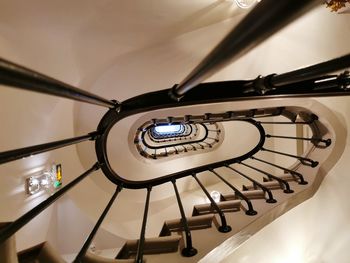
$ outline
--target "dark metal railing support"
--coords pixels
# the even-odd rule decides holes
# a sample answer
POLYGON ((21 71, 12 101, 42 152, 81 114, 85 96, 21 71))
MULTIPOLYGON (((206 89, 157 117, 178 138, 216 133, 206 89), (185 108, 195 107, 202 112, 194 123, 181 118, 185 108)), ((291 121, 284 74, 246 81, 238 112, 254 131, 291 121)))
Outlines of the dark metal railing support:
POLYGON ((85 255, 99 228, 110 209, 114 202, 117 196, 122 189, 122 187, 120 186, 118 186, 115 191, 113 195, 102 213, 94 227, 90 234, 86 240, 80 251, 76 257, 74 261, 74 263, 79 263, 83 262, 82 260, 85 255))
POLYGON ((257 181, 248 176, 241 172, 233 168, 227 164, 227 165, 224 166, 231 170, 237 173, 250 181, 254 184, 258 186, 260 188, 266 193, 267 193, 268 197, 266 200, 267 203, 276 203, 277 201, 277 200, 273 198, 273 195, 270 189, 267 188, 257 181))
POLYGON ((304 157, 290 154, 282 152, 272 150, 264 148, 261 148, 261 151, 264 151, 281 155, 297 159, 303 164, 309 166, 314 167, 318 166, 319 162, 318 161, 314 161, 309 158, 304 157))
POLYGON ((261 43, 269 37, 291 22, 296 18, 317 4, 315 0, 289 0, 279 1, 267 0, 260 3, 220 42, 200 63, 180 84, 173 87, 169 95, 175 100, 179 100, 187 92, 193 88, 232 61, 244 55, 250 50, 261 43))
POLYGON ((141 231, 140 236, 140 238, 138 242, 136 258, 135 262, 138 263, 142 263, 143 261, 143 255, 145 239, 145 234, 147 221, 150 198, 150 195, 152 188, 150 185, 147 189, 147 193, 145 205, 144 213, 141 231))
POLYGON ((16 64, 0 58, 0 84, 2 84, 18 88, 42 93, 66 98, 88 103, 106 107, 111 108, 115 108, 119 106, 119 102, 108 100, 84 90, 79 89, 70 85, 57 80, 16 64))
POLYGON ((0 164, 6 163, 9 162, 41 153, 53 150, 74 144, 75 144, 88 140, 95 140, 98 135, 98 133, 97 132, 93 132, 86 135, 68 139, 37 145, 18 149, 2 152, 0 152, 0 164))
POLYGON ((284 185, 285 189, 284 188, 284 193, 293 193, 294 191, 290 189, 290 186, 288 182, 287 181, 280 178, 264 171, 262 170, 247 164, 240 162, 239 164, 243 165, 261 173, 267 176, 271 179, 277 180, 279 183, 284 185))
POLYGON ((1 230, 0 231, 0 243, 4 242, 7 239, 14 234, 31 220, 38 215, 44 210, 58 199, 64 194, 80 182, 90 174, 100 168, 100 164, 96 163, 88 170, 59 190, 42 202, 10 224, 1 230))
POLYGON ((186 240, 186 247, 182 249, 182 255, 186 257, 191 257, 197 254, 198 253, 197 249, 194 248, 192 244, 192 239, 190 230, 188 224, 187 220, 183 207, 181 200, 176 184, 176 180, 174 179, 173 178, 172 182, 176 196, 177 201, 179 208, 181 216, 181 221, 184 228, 186 240))
POLYGON ((310 141, 316 143, 324 143, 324 146, 327 147, 331 145, 331 139, 313 138, 299 137, 283 136, 275 135, 265 134, 266 138, 273 138, 288 139, 301 140, 310 141))
POLYGON ((256 160, 263 163, 267 164, 280 169, 293 175, 299 178, 299 184, 304 185, 308 184, 308 182, 304 180, 303 175, 295 171, 283 167, 269 162, 252 156, 253 157, 249 157, 253 160, 256 160))
POLYGON ((279 86, 286 85, 302 81, 311 79, 327 74, 350 67, 350 54, 347 55, 314 65, 289 72, 277 75, 273 75, 270 80, 270 81, 273 86, 279 86))
POLYGON ((211 205, 217 212, 218 213, 221 220, 221 225, 218 229, 220 232, 225 233, 229 232, 233 229, 227 224, 226 220, 225 215, 213 199, 210 195, 208 191, 206 190, 204 186, 199 180, 196 175, 197 174, 192 174, 193 178, 197 181, 198 184, 201 188, 211 203, 211 205))
POLYGON ((248 198, 235 187, 226 180, 216 172, 212 169, 209 169, 209 171, 216 175, 219 179, 220 179, 227 185, 236 193, 234 194, 238 196, 242 199, 247 203, 248 209, 246 212, 246 214, 252 216, 257 214, 257 211, 254 210, 251 200, 248 198))

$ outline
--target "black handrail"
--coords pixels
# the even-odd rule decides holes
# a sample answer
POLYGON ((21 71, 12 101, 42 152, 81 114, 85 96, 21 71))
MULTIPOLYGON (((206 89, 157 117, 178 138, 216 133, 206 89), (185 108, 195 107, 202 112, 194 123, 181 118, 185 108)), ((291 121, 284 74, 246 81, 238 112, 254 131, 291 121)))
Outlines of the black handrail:
POLYGON ((142 263, 143 261, 143 255, 145 239, 146 224, 147 222, 148 212, 150 199, 150 195, 152 188, 150 185, 147 189, 147 193, 145 205, 144 213, 141 231, 140 236, 140 238, 138 242, 137 251, 135 262, 138 263, 142 263))
POLYGON ((325 144, 325 147, 327 147, 331 145, 331 139, 316 138, 312 137, 313 138, 300 137, 282 136, 278 135, 274 135, 266 134, 266 138, 274 138, 289 139, 302 140, 309 141, 317 143, 319 143, 321 142, 325 144))
POLYGON ((115 191, 107 205, 99 218, 93 229, 88 237, 84 243, 84 244, 73 262, 76 263, 84 262, 82 260, 82 259, 85 255, 99 228, 110 209, 114 202, 117 196, 122 189, 122 187, 120 186, 118 186, 115 191))
POLYGON ((210 201, 211 202, 211 206, 216 210, 219 215, 221 222, 221 226, 219 226, 218 230, 223 233, 226 233, 231 231, 233 229, 227 224, 226 220, 225 215, 213 199, 210 195, 208 191, 206 190, 204 186, 197 177, 196 174, 192 174, 193 177, 197 182, 207 197, 210 201))
POLYGON ((253 183, 253 185, 255 185, 262 189, 268 195, 268 199, 266 199, 266 202, 269 203, 276 203, 277 201, 277 200, 273 198, 273 195, 270 189, 267 188, 263 185, 257 181, 250 177, 237 170, 233 168, 227 164, 227 165, 224 166, 239 174, 253 183))
POLYGON ((119 104, 115 101, 110 101, 101 97, 86 91, 77 88, 37 72, 16 64, 0 58, 0 84, 8 85, 14 87, 22 89, 34 91, 46 94, 53 95, 66 98, 88 103, 106 107, 111 108, 116 108, 119 104))
POLYGON ((6 163, 9 162, 34 155, 37 154, 49 151, 74 144, 88 140, 95 140, 98 135, 98 133, 97 132, 93 132, 86 135, 68 139, 52 142, 33 146, 2 152, 0 152, 0 164, 6 163))
POLYGON ((179 85, 175 86, 170 94, 175 99, 179 99, 187 92, 196 86, 226 65, 230 62, 240 57, 275 33, 301 15, 310 8, 315 5, 317 1, 311 0, 286 0, 282 1, 266 0, 260 3, 250 12, 245 17, 200 63, 179 85))
POLYGON ((261 147, 261 151, 266 151, 268 152, 277 154, 289 157, 298 159, 302 164, 313 167, 313 168, 317 166, 318 166, 319 162, 317 161, 312 160, 312 159, 300 156, 290 154, 282 152, 272 150, 261 147))
POLYGON ((246 212, 246 214, 252 216, 257 214, 257 211, 255 211, 252 204, 250 199, 245 196, 240 190, 231 184, 216 172, 212 169, 209 169, 209 171, 216 175, 219 178, 235 192, 235 195, 239 196, 242 199, 247 203, 248 208, 246 212))
POLYGON ((303 175, 297 172, 281 166, 277 165, 261 159, 257 158, 253 156, 249 158, 253 159, 251 160, 256 160, 267 164, 280 169, 291 174, 296 176, 300 179, 299 184, 304 185, 308 184, 308 182, 304 180, 304 179, 303 175))
POLYGON ((272 76, 270 81, 273 86, 288 85, 297 82, 311 79, 340 70, 345 68, 350 67, 350 54, 324 62, 304 68, 281 74, 272 76))
POLYGON ((289 183, 285 180, 276 176, 273 175, 267 172, 252 166, 244 163, 242 162, 238 163, 242 165, 243 165, 261 173, 266 175, 267 176, 271 179, 273 179, 277 181, 285 186, 284 193, 293 193, 294 191, 290 189, 290 187, 289 183))
POLYGON ((42 202, 20 217, 16 220, 0 230, 0 244, 2 243, 14 234, 31 220, 39 214, 58 199, 64 194, 80 182, 90 174, 100 168, 100 163, 95 163, 91 168, 82 174, 64 187, 59 190, 42 202))
MULTIPOLYGON (((124 188, 136 189, 140 189, 145 188, 150 185, 154 187, 154 186, 169 182, 173 179, 179 179, 188 176, 202 172, 207 171, 209 167, 214 169, 223 166, 228 163, 235 163, 246 159, 252 156, 257 153, 264 144, 265 140, 265 132, 262 126, 257 122, 251 119, 245 119, 244 121, 254 126, 258 131, 260 135, 259 141, 255 147, 248 152, 240 156, 222 161, 204 165, 174 173, 164 176, 152 179, 141 181, 136 181, 126 180, 118 175, 111 167, 109 163, 107 154, 105 153, 106 147, 105 145, 108 134, 108 132, 103 133, 103 138, 99 137, 96 142, 96 150, 97 156, 99 161, 105 164, 101 167, 106 177, 117 185, 122 184, 124 188)), ((109 114, 114 114, 115 111, 110 111, 104 118, 110 117, 109 114)), ((100 126, 104 124, 102 119, 100 126)), ((108 123, 109 126, 112 123, 108 123)))
POLYGON ((187 257, 191 257, 197 254, 198 253, 197 249, 194 248, 192 244, 192 239, 190 230, 188 224, 187 220, 183 207, 181 200, 176 184, 176 180, 174 179, 173 178, 172 182, 174 189, 176 197, 180 212, 181 216, 181 222, 183 226, 185 233, 186 243, 186 247, 182 249, 182 255, 187 257))

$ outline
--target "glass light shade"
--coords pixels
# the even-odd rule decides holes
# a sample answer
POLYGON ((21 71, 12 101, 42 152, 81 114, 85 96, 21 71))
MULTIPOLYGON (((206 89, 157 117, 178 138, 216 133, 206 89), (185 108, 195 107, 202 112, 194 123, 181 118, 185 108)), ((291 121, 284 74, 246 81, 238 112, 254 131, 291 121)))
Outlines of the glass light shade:
POLYGON ((33 177, 29 177, 27 180, 27 194, 28 192, 31 196, 32 195, 40 191, 40 181, 37 179, 33 177))
POLYGON ((210 195, 215 202, 220 202, 220 193, 217 191, 212 191, 210 194, 210 195))
POLYGON ((257 0, 235 0, 236 3, 238 7, 245 9, 250 8, 256 3, 261 1, 257 0))

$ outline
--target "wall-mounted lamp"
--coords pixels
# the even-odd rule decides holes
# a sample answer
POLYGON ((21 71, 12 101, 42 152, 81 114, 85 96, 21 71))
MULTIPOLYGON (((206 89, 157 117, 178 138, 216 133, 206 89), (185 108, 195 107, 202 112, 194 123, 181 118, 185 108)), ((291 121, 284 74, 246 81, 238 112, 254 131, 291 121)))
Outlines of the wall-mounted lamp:
POLYGON ((26 178, 25 184, 26 192, 27 194, 32 195, 40 191, 45 190, 50 192, 58 188, 62 185, 62 168, 61 164, 56 165, 54 164, 49 171, 45 170, 35 175, 29 176, 31 177, 26 178))

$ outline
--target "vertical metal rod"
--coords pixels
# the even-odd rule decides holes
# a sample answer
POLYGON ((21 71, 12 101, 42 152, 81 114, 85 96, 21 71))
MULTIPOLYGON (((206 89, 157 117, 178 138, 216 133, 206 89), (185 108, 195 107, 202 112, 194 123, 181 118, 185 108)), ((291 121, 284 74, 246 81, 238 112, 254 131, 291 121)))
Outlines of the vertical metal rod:
POLYGON ((38 92, 42 93, 66 98, 88 103, 106 107, 111 108, 115 108, 118 104, 117 102, 108 100, 86 91, 77 88, 47 76, 24 67, 0 58, 0 84, 2 84, 14 87, 38 92))
POLYGON ((198 250, 193 247, 192 242, 191 233, 188 224, 187 220, 183 207, 181 200, 176 184, 176 180, 172 178, 172 182, 176 196, 177 201, 179 208, 181 216, 181 221, 184 228, 185 233, 186 237, 186 246, 182 251, 182 255, 187 257, 191 257, 197 254, 198 250))
POLYGON ((0 152, 0 164, 6 163, 9 162, 34 155, 37 154, 49 151, 74 144, 88 140, 95 140, 96 136, 97 136, 97 132, 93 132, 86 135, 78 137, 63 140, 47 143, 18 149, 2 152, 0 152))
POLYGON ((330 73, 350 67, 350 53, 341 57, 337 58, 321 63, 289 72, 277 75, 272 76, 270 81, 272 85, 277 86, 292 84, 293 83, 311 79, 330 73))
POLYGON ((287 181, 280 178, 264 171, 250 165, 246 164, 242 162, 238 163, 242 165, 243 165, 261 173, 264 174, 270 178, 277 180, 279 182, 285 186, 284 193, 293 193, 294 191, 290 189, 290 186, 288 182, 287 181))
POLYGON ((317 4, 317 1, 311 0, 286 0, 282 1, 264 0, 255 7, 200 63, 179 85, 175 86, 170 94, 172 98, 177 99, 181 98, 184 94, 196 86, 229 63, 239 58, 261 43, 272 35, 317 4))
POLYGON ((277 154, 289 157, 298 159, 302 164, 310 166, 314 168, 315 167, 320 163, 318 161, 314 161, 308 158, 307 158, 300 156, 290 154, 277 151, 267 149, 263 148, 261 148, 261 151, 266 151, 268 152, 277 154))
POLYGON ((284 124, 289 125, 287 124, 300 125, 308 125, 312 123, 313 122, 282 122, 266 121, 259 121, 260 124, 284 124))
POLYGON ((0 230, 0 243, 4 242, 7 239, 14 234, 25 225, 44 210, 58 199, 64 194, 80 182, 86 177, 93 172, 100 168, 100 164, 96 163, 91 168, 82 174, 64 187, 56 192, 38 205, 29 211, 7 226, 0 230))
POLYGON ((208 198, 210 200, 211 204, 211 205, 217 212, 218 213, 221 220, 221 225, 218 229, 220 232, 225 233, 229 232, 233 229, 227 224, 226 220, 225 215, 213 199, 203 185, 199 180, 196 175, 197 174, 192 174, 192 175, 208 198))
POLYGON ((110 209, 114 202, 118 194, 122 189, 122 187, 118 185, 113 195, 102 213, 94 227, 90 234, 86 240, 80 251, 73 262, 76 263, 84 262, 82 260, 82 259, 85 255, 99 228, 110 209))
POLYGON ((273 197, 271 190, 267 188, 257 181, 248 176, 237 170, 228 165, 226 165, 224 166, 231 170, 239 174, 250 181, 254 184, 258 186, 260 188, 266 193, 268 194, 268 199, 265 201, 268 203, 275 203, 277 202, 273 197))
POLYGON ((216 175, 219 179, 220 179, 234 191, 236 195, 243 199, 247 203, 248 209, 246 212, 247 215, 251 215, 252 216, 257 214, 257 211, 255 211, 251 202, 245 195, 234 186, 231 184, 216 172, 212 169, 209 169, 209 171, 216 175))
POLYGON ((297 172, 283 167, 269 162, 252 156, 253 157, 249 157, 253 160, 256 160, 260 162, 265 163, 272 166, 280 169, 291 174, 296 176, 300 179, 299 184, 304 185, 308 184, 308 182, 304 180, 303 175, 297 172))
POLYGON ((331 145, 331 139, 313 138, 299 137, 283 136, 275 135, 265 134, 266 138, 275 138, 288 139, 303 140, 310 141, 318 143, 321 142, 325 144, 325 147, 327 147, 331 145))
POLYGON ((140 236, 140 238, 138 242, 136 259, 135 262, 138 263, 142 263, 143 261, 143 255, 145 239, 146 223, 147 223, 148 211, 149 207, 150 195, 152 188, 150 185, 147 189, 147 193, 145 205, 144 213, 141 231, 140 236))

